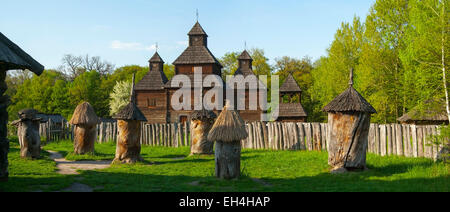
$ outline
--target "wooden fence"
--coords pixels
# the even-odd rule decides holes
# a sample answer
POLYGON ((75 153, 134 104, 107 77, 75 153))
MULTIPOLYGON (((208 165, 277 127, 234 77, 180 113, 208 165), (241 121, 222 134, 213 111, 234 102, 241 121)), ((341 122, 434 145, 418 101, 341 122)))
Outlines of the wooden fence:
POLYGON ((64 120, 61 122, 56 123, 49 119, 48 121, 44 123, 40 123, 39 129, 39 133, 42 139, 43 137, 46 142, 68 139, 73 139, 72 130, 73 132, 73 126, 71 126, 68 122, 64 120))
MULTIPOLYGON (((242 141, 242 148, 261 149, 286 150, 306 150, 310 151, 315 150, 326 151, 328 147, 328 124, 324 123, 298 123, 276 122, 250 122, 245 125, 249 135, 248 138, 242 141)), ((377 154, 382 156, 391 155, 396 155, 410 157, 420 157, 435 158, 442 148, 442 146, 430 145, 429 136, 438 134, 438 125, 414 125, 392 124, 370 124, 367 152, 377 154)), ((190 146, 190 127, 189 123, 155 124, 150 124, 142 123, 140 141, 142 145, 175 147, 190 146)), ((110 121, 97 124, 97 139, 99 143, 111 141, 114 142, 117 140, 117 122, 113 121, 110 121)), ((46 125, 42 125, 42 132, 54 132, 49 135, 56 140, 61 139, 73 139, 72 127, 67 124, 61 129, 44 129, 46 125), (57 132, 63 132, 63 135, 58 136, 57 132)))

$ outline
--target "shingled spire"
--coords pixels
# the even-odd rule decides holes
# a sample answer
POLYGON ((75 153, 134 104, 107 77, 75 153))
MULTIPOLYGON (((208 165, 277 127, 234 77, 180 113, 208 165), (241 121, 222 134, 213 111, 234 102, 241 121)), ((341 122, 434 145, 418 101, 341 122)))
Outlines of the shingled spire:
POLYGON ((250 55, 245 49, 238 58, 239 67, 238 68, 235 73, 235 75, 240 74, 245 76, 253 74, 252 67, 252 62, 253 60, 250 55))
POLYGON ((190 30, 188 34, 189 38, 189 46, 207 46, 207 38, 208 36, 199 23, 200 22, 196 22, 192 29, 190 30))
POLYGON ((201 26, 197 21, 188 34, 189 38, 189 45, 186 49, 173 63, 175 65, 187 65, 212 64, 216 64, 220 68, 224 67, 220 63, 209 50, 207 47, 207 38, 208 36, 201 26))
POLYGON ((155 52, 155 54, 150 58, 149 63, 149 67, 150 71, 143 77, 143 79, 136 84, 135 90, 160 90, 164 89, 164 85, 168 82, 168 80, 163 70, 164 64, 164 62, 158 53, 159 52, 155 52))

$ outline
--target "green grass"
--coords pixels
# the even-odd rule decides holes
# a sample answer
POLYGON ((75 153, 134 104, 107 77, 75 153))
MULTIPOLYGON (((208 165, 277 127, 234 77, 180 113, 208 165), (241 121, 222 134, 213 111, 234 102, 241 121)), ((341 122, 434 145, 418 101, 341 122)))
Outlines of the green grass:
MULTIPOLYGON (((435 163, 431 160, 423 158, 409 158, 393 156, 383 157, 371 154, 367 155, 367 163, 369 171, 334 175, 329 173, 326 152, 289 151, 243 150, 241 160, 242 175, 241 179, 231 181, 216 179, 214 175, 214 156, 189 156, 189 148, 152 147, 144 146, 140 152, 146 162, 133 165, 115 165, 106 169, 91 171, 80 171, 80 175, 68 176, 55 174, 55 163, 48 158, 48 153, 43 152, 43 158, 38 160, 30 160, 20 159, 17 141, 13 140, 9 156, 10 166, 10 178, 8 182, 0 182, 0 191, 57 191, 67 187, 76 181, 90 186, 97 191, 194 191, 198 192, 209 191, 229 192, 236 191, 244 191, 248 192, 259 191, 407 191, 443 191, 448 192, 450 188, 449 173, 449 164, 435 163), (173 158, 187 157, 181 160, 173 158)), ((47 144, 43 149, 58 151, 71 160, 113 160, 116 145, 111 143, 95 144, 95 155, 77 156, 71 154, 73 147, 71 141, 65 141, 47 144)))

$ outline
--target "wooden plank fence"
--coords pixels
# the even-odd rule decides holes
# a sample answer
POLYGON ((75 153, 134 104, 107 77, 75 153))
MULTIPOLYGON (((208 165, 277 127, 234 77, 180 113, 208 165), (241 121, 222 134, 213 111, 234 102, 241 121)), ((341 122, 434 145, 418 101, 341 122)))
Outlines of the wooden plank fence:
MULTIPOLYGON (((320 151, 326 151, 328 147, 328 124, 324 123, 300 123, 278 122, 248 122, 246 126, 249 136, 241 142, 243 148, 281 150, 297 150, 320 151)), ((427 138, 438 133, 438 125, 415 125, 393 124, 370 124, 367 152, 383 156, 394 155, 410 157, 418 157, 435 158, 442 148, 441 146, 431 145, 427 138)), ((190 146, 191 139, 190 134, 190 127, 188 122, 183 124, 179 123, 163 124, 152 124, 142 123, 140 141, 142 145, 176 147, 190 146)), ((49 141, 64 139, 73 139, 73 127, 66 122, 57 126, 48 122, 41 124, 40 130, 41 136, 47 136, 49 141)), ((113 121, 105 121, 97 125, 97 139, 99 143, 108 142, 116 142, 117 138, 117 122, 113 121)))

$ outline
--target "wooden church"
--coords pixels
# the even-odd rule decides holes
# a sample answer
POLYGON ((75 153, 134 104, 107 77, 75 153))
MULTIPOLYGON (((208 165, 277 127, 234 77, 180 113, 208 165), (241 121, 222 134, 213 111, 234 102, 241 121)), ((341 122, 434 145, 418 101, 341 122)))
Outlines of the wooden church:
MULTIPOLYGON (((173 94, 180 88, 176 86, 171 86, 171 82, 166 76, 163 71, 164 61, 156 51, 149 61, 149 72, 135 85, 135 92, 137 105, 145 116, 149 123, 170 123, 185 122, 190 120, 193 110, 174 110, 171 105, 171 101, 173 94)), ((197 21, 188 34, 189 40, 188 46, 184 51, 173 63, 175 67, 175 75, 185 75, 189 77, 194 84, 194 70, 201 67, 203 80, 208 75, 214 74, 221 78, 222 74, 222 66, 208 48, 208 35, 197 21)), ((246 86, 244 91, 245 95, 239 96, 235 94, 235 102, 240 101, 245 101, 245 109, 239 111, 244 121, 250 122, 253 121, 260 121, 262 111, 258 105, 257 110, 250 110, 249 105, 249 90, 252 86, 246 86)), ((254 75, 252 68, 252 59, 249 53, 244 50, 238 59, 239 63, 239 67, 234 75, 242 75, 245 77, 249 75, 254 75)), ((191 105, 194 106, 194 98, 203 98, 203 95, 211 88, 203 86, 203 93, 201 97, 195 95, 192 87, 191 96, 191 105)), ((232 86, 224 83, 224 98, 226 95, 226 89, 232 86)), ((258 81, 263 89, 267 89, 264 84, 258 81)), ((305 114, 300 104, 301 111, 299 114, 305 114)), ((213 111, 217 114, 221 111, 213 111)), ((298 108, 298 104, 293 107, 298 108)), ((285 108, 284 105, 280 110, 285 108)))

